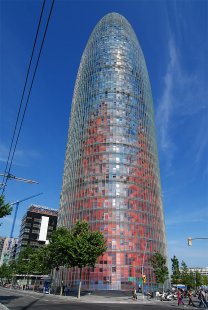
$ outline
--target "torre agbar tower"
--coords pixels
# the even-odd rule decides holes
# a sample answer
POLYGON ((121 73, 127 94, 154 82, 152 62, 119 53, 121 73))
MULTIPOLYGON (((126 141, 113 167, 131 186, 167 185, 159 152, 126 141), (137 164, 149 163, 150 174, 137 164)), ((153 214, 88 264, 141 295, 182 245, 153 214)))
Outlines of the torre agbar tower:
MULTIPOLYGON (((152 97, 149 79, 144 57, 136 36, 129 22, 122 16, 116 13, 110 13, 103 17, 97 24, 92 33, 82 56, 74 91, 66 154, 58 222, 58 226, 72 227, 79 220, 86 220, 90 225, 91 229, 100 231, 104 234, 108 248, 106 253, 100 257, 94 270, 87 268, 83 273, 83 288, 94 290, 98 289, 111 290, 125 290, 141 284, 142 273, 146 275, 146 285, 154 286, 155 280, 153 272, 149 263, 149 259, 153 252, 158 251, 166 257, 166 242, 164 221, 156 140, 152 97)), ((77 269, 65 270, 64 281, 76 287, 79 275, 77 269)))

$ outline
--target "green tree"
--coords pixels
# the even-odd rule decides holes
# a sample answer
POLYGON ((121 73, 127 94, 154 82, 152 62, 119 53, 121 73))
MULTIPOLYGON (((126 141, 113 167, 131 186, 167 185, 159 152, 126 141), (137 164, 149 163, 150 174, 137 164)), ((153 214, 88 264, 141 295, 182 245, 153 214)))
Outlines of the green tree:
POLYGON ((48 246, 41 246, 31 254, 29 256, 30 267, 34 274, 42 274, 46 275, 50 273, 52 268, 50 262, 51 258, 49 257, 53 254, 49 252, 49 250, 48 246))
POLYGON ((174 256, 171 260, 172 262, 172 273, 171 277, 172 281, 172 284, 179 284, 180 282, 180 278, 181 276, 179 266, 179 261, 175 255, 174 256))
POLYGON ((13 259, 14 260, 9 261, 9 266, 11 270, 12 278, 12 286, 17 273, 17 260, 13 259))
POLYGON ((80 298, 81 287, 82 279, 82 271, 83 267, 94 267, 96 263, 99 256, 103 255, 107 248, 105 244, 106 242, 102 233, 97 231, 90 231, 89 224, 85 221, 82 222, 78 221, 72 229, 71 234, 72 237, 70 246, 68 250, 69 259, 71 267, 79 267, 79 279, 78 298, 80 298))
POLYGON ((20 252, 17 260, 16 261, 16 272, 20 274, 28 274, 33 273, 33 266, 31 258, 31 256, 36 250, 33 248, 28 246, 20 252))
POLYGON ((43 246, 37 249, 28 246, 19 253, 18 259, 13 262, 13 268, 15 272, 16 273, 24 275, 33 274, 49 274, 51 270, 51 266, 49 260, 49 254, 52 258, 54 253, 49 253, 49 251, 48 246, 43 246))
POLYGON ((90 231, 89 224, 85 221, 82 222, 78 221, 71 230, 64 227, 60 228, 53 232, 51 238, 49 246, 48 244, 49 253, 51 253, 48 265, 52 268, 60 266, 71 267, 79 267, 79 279, 78 298, 80 298, 81 287, 82 279, 82 273, 83 267, 94 267, 96 263, 99 256, 103 255, 107 248, 105 244, 105 240, 103 234, 97 231, 90 231))
POLYGON ((189 285, 190 276, 187 265, 186 264, 183 260, 181 263, 181 282, 185 285, 189 285))
POLYGON ((68 249, 71 243, 71 236, 70 231, 68 228, 64 227, 59 227, 52 233, 49 245, 47 247, 48 252, 47 259, 47 263, 50 267, 51 269, 56 267, 63 266, 70 266, 70 263, 68 255, 68 249))
MULTIPOLYGON (((71 234, 69 229, 65 227, 60 227, 53 231, 50 241, 49 245, 47 247, 47 254, 48 252, 47 259, 47 265, 50 267, 51 271, 51 278, 53 275, 53 269, 56 268, 57 272, 60 268, 58 267, 70 267, 70 260, 68 254, 68 250, 71 245, 71 234)), ((63 270, 60 270, 61 284, 60 296, 61 294, 62 296, 63 286, 62 282, 63 274, 63 270)))
POLYGON ((203 279, 201 274, 197 271, 196 270, 195 276, 196 282, 196 286, 197 288, 203 284, 203 279))
POLYGON ((166 258, 159 253, 160 252, 155 252, 152 257, 151 256, 150 262, 153 268, 155 275, 157 283, 162 285, 163 287, 163 292, 164 290, 164 284, 167 279, 168 279, 169 271, 168 273, 168 268, 166 264, 166 258))
POLYGON ((208 286, 208 276, 204 275, 202 275, 202 285, 208 286))
POLYGON ((12 210, 12 208, 9 203, 5 203, 5 199, 4 195, 0 195, 0 218, 2 218, 6 216, 11 214, 12 210))
POLYGON ((37 249, 28 246, 20 252, 19 256, 16 260, 12 260, 9 264, 9 266, 11 270, 12 278, 14 278, 16 274, 28 275, 29 274, 44 274, 46 275, 50 273, 51 269, 50 263, 49 260, 49 254, 52 258, 53 254, 49 252, 48 246, 43 246, 37 249))
POLYGON ((8 265, 4 263, 4 265, 3 263, 0 267, 0 275, 1 283, 2 285, 6 283, 8 280, 12 279, 12 270, 9 265, 8 265))
POLYGON ((13 259, 14 260, 9 261, 9 265, 12 270, 12 273, 15 274, 17 273, 17 260, 13 259))
POLYGON ((195 273, 191 271, 190 271, 188 275, 187 276, 187 286, 192 287, 190 288, 195 288, 195 273))

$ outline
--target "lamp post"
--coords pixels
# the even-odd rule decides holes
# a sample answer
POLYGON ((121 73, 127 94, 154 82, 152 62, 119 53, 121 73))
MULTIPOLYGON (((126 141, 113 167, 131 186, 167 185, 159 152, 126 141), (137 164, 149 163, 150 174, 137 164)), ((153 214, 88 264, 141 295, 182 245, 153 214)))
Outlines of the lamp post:
MULTIPOLYGON (((195 238, 191 237, 189 237, 187 238, 188 244, 188 246, 192 246, 192 241, 195 240, 199 240, 197 239, 202 240, 208 240, 208 237, 193 237, 195 238)), ((197 287, 197 278, 196 269, 195 271, 195 291, 197 287)))
POLYGON ((195 292, 197 289, 197 278, 196 269, 195 272, 195 292))
MULTIPOLYGON (((25 274, 24 276, 24 280, 26 280, 26 284, 28 285, 28 280, 29 268, 27 268, 26 279, 25 278, 25 274)), ((28 261, 29 263, 30 259, 28 258, 29 259, 24 258, 26 259, 22 259, 22 261, 28 261)), ((24 290, 23 286, 22 289, 24 290)), ((26 288, 26 285, 25 286, 26 288)))
POLYGON ((146 241, 143 257, 141 270, 142 278, 142 290, 143 300, 144 298, 144 281, 146 284, 146 275, 144 275, 144 264, 146 252, 147 246, 148 241, 149 242, 153 240, 151 239, 147 239, 146 241))

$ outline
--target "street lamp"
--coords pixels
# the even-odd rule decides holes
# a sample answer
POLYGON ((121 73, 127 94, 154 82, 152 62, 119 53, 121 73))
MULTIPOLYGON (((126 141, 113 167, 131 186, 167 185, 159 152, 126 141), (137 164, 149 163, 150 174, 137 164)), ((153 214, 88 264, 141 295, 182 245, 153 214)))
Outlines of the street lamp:
MULTIPOLYGON (((197 239, 204 240, 208 240, 208 237, 201 237, 195 238, 189 237, 187 238, 188 244, 188 246, 192 246, 192 241, 197 239)), ((196 269, 195 271, 195 289, 196 291, 197 283, 197 278, 196 269)))
MULTIPOLYGON (((29 274, 29 268, 27 268, 26 279, 24 274, 24 280, 26 280, 26 284, 28 285, 28 274, 29 274)), ((23 257, 22 261, 28 261, 29 263, 30 259, 29 258, 26 258, 24 259, 23 257)), ((24 290, 23 286, 22 286, 22 289, 24 290)), ((24 282, 25 282, 25 281, 24 282)))
POLYGON ((141 274, 142 272, 142 288, 143 300, 144 298, 144 283, 146 283, 146 275, 144 273, 144 264, 146 252, 147 247, 147 243, 152 241, 152 239, 147 239, 146 242, 143 256, 142 265, 141 274))

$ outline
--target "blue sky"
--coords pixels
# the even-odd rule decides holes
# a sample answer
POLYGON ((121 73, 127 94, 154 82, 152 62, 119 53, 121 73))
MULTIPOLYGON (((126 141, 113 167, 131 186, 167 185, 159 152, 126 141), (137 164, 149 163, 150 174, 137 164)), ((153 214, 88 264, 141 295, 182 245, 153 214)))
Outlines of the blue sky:
MULTIPOLYGON (((60 1, 56 0, 30 99, 20 138, 11 171, 16 176, 36 180, 40 183, 31 185, 15 181, 9 181, 5 193, 7 201, 12 202, 42 192, 44 194, 20 204, 14 234, 18 236, 21 218, 31 203, 58 209, 61 187, 69 118, 74 85, 81 56, 93 28, 104 15, 110 12, 117 12, 125 16, 131 24, 137 35, 144 53, 150 77, 154 102, 160 165, 169 259, 176 255, 181 263, 183 259, 189 267, 208 266, 208 240, 195 240, 192 247, 187 247, 187 237, 208 237, 208 80, 207 76, 208 68, 208 2, 200 0, 196 1, 188 0, 151 1, 129 0, 76 0, 60 1)), ((4 170, 25 79, 33 42, 41 8, 43 1, 11 1, 0 1, 0 49, 1 53, 0 58, 0 173, 4 170)), ((9 216, 3 220, 3 224, 0 228, 0 235, 5 236, 10 234, 13 217, 9 216)), ((51 2, 47 0, 47 13, 51 2)))

